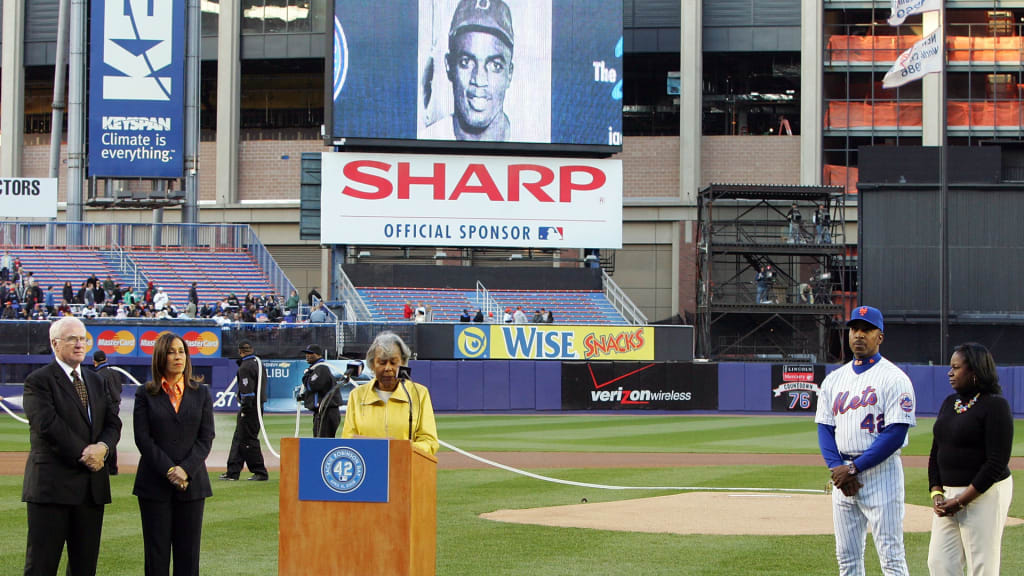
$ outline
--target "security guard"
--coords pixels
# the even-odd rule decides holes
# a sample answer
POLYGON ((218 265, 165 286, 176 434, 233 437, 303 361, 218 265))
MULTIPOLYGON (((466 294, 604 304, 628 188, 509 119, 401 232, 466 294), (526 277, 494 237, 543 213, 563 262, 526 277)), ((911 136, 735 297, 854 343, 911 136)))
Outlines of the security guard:
POLYGON ((302 378, 302 382, 306 392, 306 407, 314 411, 313 424, 313 437, 334 438, 340 423, 340 415, 339 408, 341 404, 340 386, 336 383, 332 372, 323 359, 323 350, 319 345, 311 344, 304 350, 306 361, 310 365, 305 371, 302 378))
POLYGON ((256 481, 267 481, 269 476, 261 450, 259 436, 259 416, 257 412, 267 400, 268 377, 265 369, 258 360, 249 341, 241 341, 238 346, 239 357, 237 377, 238 395, 240 408, 237 416, 236 425, 227 463, 227 471, 220 476, 220 480, 238 480, 243 465, 247 465, 253 475, 247 480, 256 481), (257 391, 259 387, 259 402, 257 402, 257 391))

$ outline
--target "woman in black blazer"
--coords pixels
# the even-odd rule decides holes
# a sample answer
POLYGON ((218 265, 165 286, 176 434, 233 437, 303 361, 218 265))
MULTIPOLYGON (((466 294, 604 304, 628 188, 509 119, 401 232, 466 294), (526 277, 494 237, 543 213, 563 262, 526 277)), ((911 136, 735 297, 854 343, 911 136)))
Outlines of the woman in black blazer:
POLYGON ((152 363, 153 379, 136 392, 134 410, 134 428, 135 442, 141 454, 133 491, 138 498, 142 522, 145 556, 145 572, 147 576, 168 574, 173 549, 174 576, 198 575, 202 524, 205 500, 212 492, 205 461, 211 449, 215 433, 211 397, 208 387, 193 379, 191 362, 187 347, 180 336, 166 332, 155 342, 152 363))

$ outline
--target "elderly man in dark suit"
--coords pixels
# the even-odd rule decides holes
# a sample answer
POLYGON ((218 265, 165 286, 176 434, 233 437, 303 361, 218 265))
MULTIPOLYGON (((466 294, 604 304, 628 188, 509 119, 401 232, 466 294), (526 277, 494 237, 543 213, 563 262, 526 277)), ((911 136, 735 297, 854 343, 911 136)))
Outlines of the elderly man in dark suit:
POLYGON ((30 452, 25 469, 22 500, 27 503, 28 529, 25 575, 56 575, 65 542, 68 548, 69 574, 95 576, 97 564, 105 504, 111 502, 109 478, 106 459, 120 438, 121 422, 102 382, 93 372, 82 370, 81 364, 86 354, 88 336, 84 324, 75 317, 64 317, 51 325, 49 335, 56 360, 26 377, 24 389, 24 410, 30 425, 30 452))

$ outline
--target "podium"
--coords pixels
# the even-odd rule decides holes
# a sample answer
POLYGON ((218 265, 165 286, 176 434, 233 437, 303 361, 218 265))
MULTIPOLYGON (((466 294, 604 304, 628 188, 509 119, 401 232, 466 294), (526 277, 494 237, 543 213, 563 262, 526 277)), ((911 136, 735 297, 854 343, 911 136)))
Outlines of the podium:
MULTIPOLYGON (((353 575, 426 576, 435 574, 436 543, 436 458, 413 448, 408 440, 384 439, 313 439, 283 438, 281 447, 278 575, 282 576, 335 575, 353 575), (306 450, 316 442, 331 449, 329 455, 307 454, 302 463, 302 489, 308 496, 311 483, 320 483, 320 467, 346 446, 374 442, 387 455, 386 502, 300 500, 300 441, 306 450)), ((315 487, 328 492, 348 488, 335 482, 335 487, 315 487)), ((380 490, 380 485, 365 487, 372 490, 380 490)), ((358 492, 353 490, 351 495, 358 499, 358 492)), ((371 477, 367 469, 367 484, 371 477)))

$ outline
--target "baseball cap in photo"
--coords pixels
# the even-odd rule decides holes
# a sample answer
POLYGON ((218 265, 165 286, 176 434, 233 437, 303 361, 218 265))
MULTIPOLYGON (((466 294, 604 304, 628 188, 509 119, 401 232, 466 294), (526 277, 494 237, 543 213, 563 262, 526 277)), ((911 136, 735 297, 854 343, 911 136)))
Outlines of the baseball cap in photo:
POLYGON ((514 46, 514 36, 510 9, 503 0, 460 0, 454 13, 449 36, 454 37, 464 31, 484 31, 495 35, 510 46, 514 46))
POLYGON ((868 306, 859 306, 854 308, 848 321, 847 326, 856 321, 864 321, 884 332, 884 325, 882 313, 876 308, 868 306))
POLYGON ((307 346, 303 352, 307 354, 313 354, 323 356, 323 349, 319 345, 314 344, 307 346))

